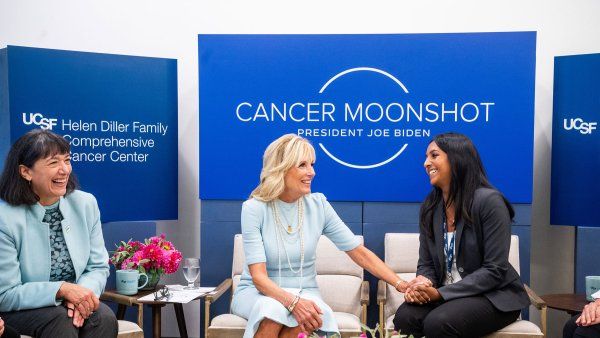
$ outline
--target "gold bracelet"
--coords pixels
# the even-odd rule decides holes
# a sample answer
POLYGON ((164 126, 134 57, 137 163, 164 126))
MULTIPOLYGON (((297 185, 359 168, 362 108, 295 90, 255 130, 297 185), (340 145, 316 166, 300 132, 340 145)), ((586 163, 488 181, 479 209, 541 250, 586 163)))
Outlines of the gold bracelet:
POLYGON ((399 285, 404 281, 401 279, 400 279, 394 284, 394 288, 397 290, 399 285))
POLYGON ((293 311, 298 302, 300 298, 299 294, 298 296, 297 294, 294 299, 290 305, 287 309, 290 313, 293 311))
POLYGON ((283 299, 282 306, 283 304, 286 309, 287 309, 290 304, 291 306, 291 304, 293 300, 288 303, 288 297, 286 296, 284 296, 284 301, 283 299))

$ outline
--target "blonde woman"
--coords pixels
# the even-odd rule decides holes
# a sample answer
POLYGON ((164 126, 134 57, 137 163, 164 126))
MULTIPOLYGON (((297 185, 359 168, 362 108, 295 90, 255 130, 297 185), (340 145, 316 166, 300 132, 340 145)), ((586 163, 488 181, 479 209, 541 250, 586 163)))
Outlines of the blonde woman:
POLYGON ((316 282, 315 255, 317 243, 321 235, 325 235, 341 250, 345 251, 352 260, 379 278, 393 285, 400 292, 406 291, 407 283, 402 280, 375 255, 363 246, 338 216, 324 196, 319 193, 311 193, 311 183, 315 176, 315 152, 308 140, 293 134, 287 134, 272 142, 265 151, 259 185, 252 193, 250 199, 243 204, 241 220, 246 264, 240 283, 233 297, 232 312, 248 320, 244 338, 257 337, 297 337, 298 333, 318 331, 319 335, 339 333, 332 311, 322 300, 316 282))

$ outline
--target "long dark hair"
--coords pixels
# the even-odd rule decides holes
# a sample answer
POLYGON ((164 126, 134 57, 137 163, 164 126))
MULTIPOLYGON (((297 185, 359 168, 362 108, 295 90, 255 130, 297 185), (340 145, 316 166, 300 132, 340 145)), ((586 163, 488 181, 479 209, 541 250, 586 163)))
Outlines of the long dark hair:
MULTIPOLYGON (((457 224, 460 220, 464 220, 467 226, 472 220, 470 211, 472 206, 474 195, 476 190, 483 187, 488 188, 495 189, 489 182, 479 154, 471 140, 466 136, 462 134, 449 132, 435 136, 431 142, 435 142, 438 147, 447 154, 448 159, 451 171, 451 178, 448 199, 444 202, 442 190, 434 185, 432 189, 421 206, 420 213, 420 225, 425 231, 429 237, 433 237, 433 217, 435 209, 439 203, 444 203, 445 208, 453 204, 456 210, 455 221, 457 224)), ((502 196, 508 209, 511 220, 514 216, 514 210, 506 198, 502 196)))
MULTIPOLYGON (((29 205, 37 203, 39 198, 32 189, 28 181, 21 176, 19 166, 23 165, 31 169, 36 161, 58 154, 70 154, 70 145, 64 138, 48 130, 34 129, 21 136, 12 146, 8 154, 0 180, 0 198, 9 204, 15 206, 24 204, 29 205)), ((72 171, 67 182, 66 194, 70 193, 78 187, 77 179, 72 171)))

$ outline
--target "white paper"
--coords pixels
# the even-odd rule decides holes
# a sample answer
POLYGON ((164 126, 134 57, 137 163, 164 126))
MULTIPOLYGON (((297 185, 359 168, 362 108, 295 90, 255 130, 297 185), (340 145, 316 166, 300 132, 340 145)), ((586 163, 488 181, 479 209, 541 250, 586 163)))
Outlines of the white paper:
MULTIPOLYGON (((192 290, 182 289, 185 287, 182 285, 166 285, 169 289, 170 294, 167 299, 163 298, 159 300, 168 303, 188 303, 193 300, 206 294, 213 291, 216 287, 200 287, 192 290)), ((155 301, 154 293, 152 293, 138 299, 139 302, 151 302, 155 301)))
POLYGON ((600 299, 600 291, 598 291, 596 292, 590 296, 595 299, 600 299))

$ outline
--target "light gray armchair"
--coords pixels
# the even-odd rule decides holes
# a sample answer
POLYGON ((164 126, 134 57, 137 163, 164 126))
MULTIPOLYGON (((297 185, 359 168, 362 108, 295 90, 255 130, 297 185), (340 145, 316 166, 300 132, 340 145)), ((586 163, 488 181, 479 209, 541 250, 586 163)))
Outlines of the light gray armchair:
MULTIPOLYGON (((361 331, 360 323, 366 321, 366 308, 369 302, 368 292, 369 288, 368 282, 363 280, 363 269, 357 265, 343 252, 337 249, 333 243, 322 235, 317 246, 316 259, 317 282, 323 299, 332 309, 336 318, 340 332, 343 338, 360 335, 361 331)), ((231 287, 232 295, 239 283, 245 262, 244 256, 242 236, 238 234, 234 239, 234 250, 232 268, 232 277, 227 279, 219 285, 215 291, 205 297, 205 333, 208 338, 234 338, 242 337, 246 326, 246 320, 231 313, 219 315, 210 320, 210 306, 231 287)), ((362 236, 358 236, 362 243, 362 236)))
MULTIPOLYGON (((417 268, 419 245, 419 234, 413 233, 387 233, 385 236, 385 263, 393 269, 399 276, 405 280, 410 280, 415 277, 417 268)), ((513 338, 530 337, 541 337, 545 336, 546 328, 546 303, 539 297, 527 286, 525 286, 527 292, 533 305, 541 312, 541 321, 542 329, 530 322, 525 320, 519 320, 490 335, 485 338, 494 338, 509 337, 513 338)), ((379 306, 379 319, 380 327, 390 330, 394 328, 392 321, 396 310, 404 301, 404 296, 393 288, 382 281, 378 281, 378 289, 377 302, 379 306)), ((519 241, 518 236, 512 234, 509 256, 509 261, 516 271, 520 273, 519 255, 519 241)))

